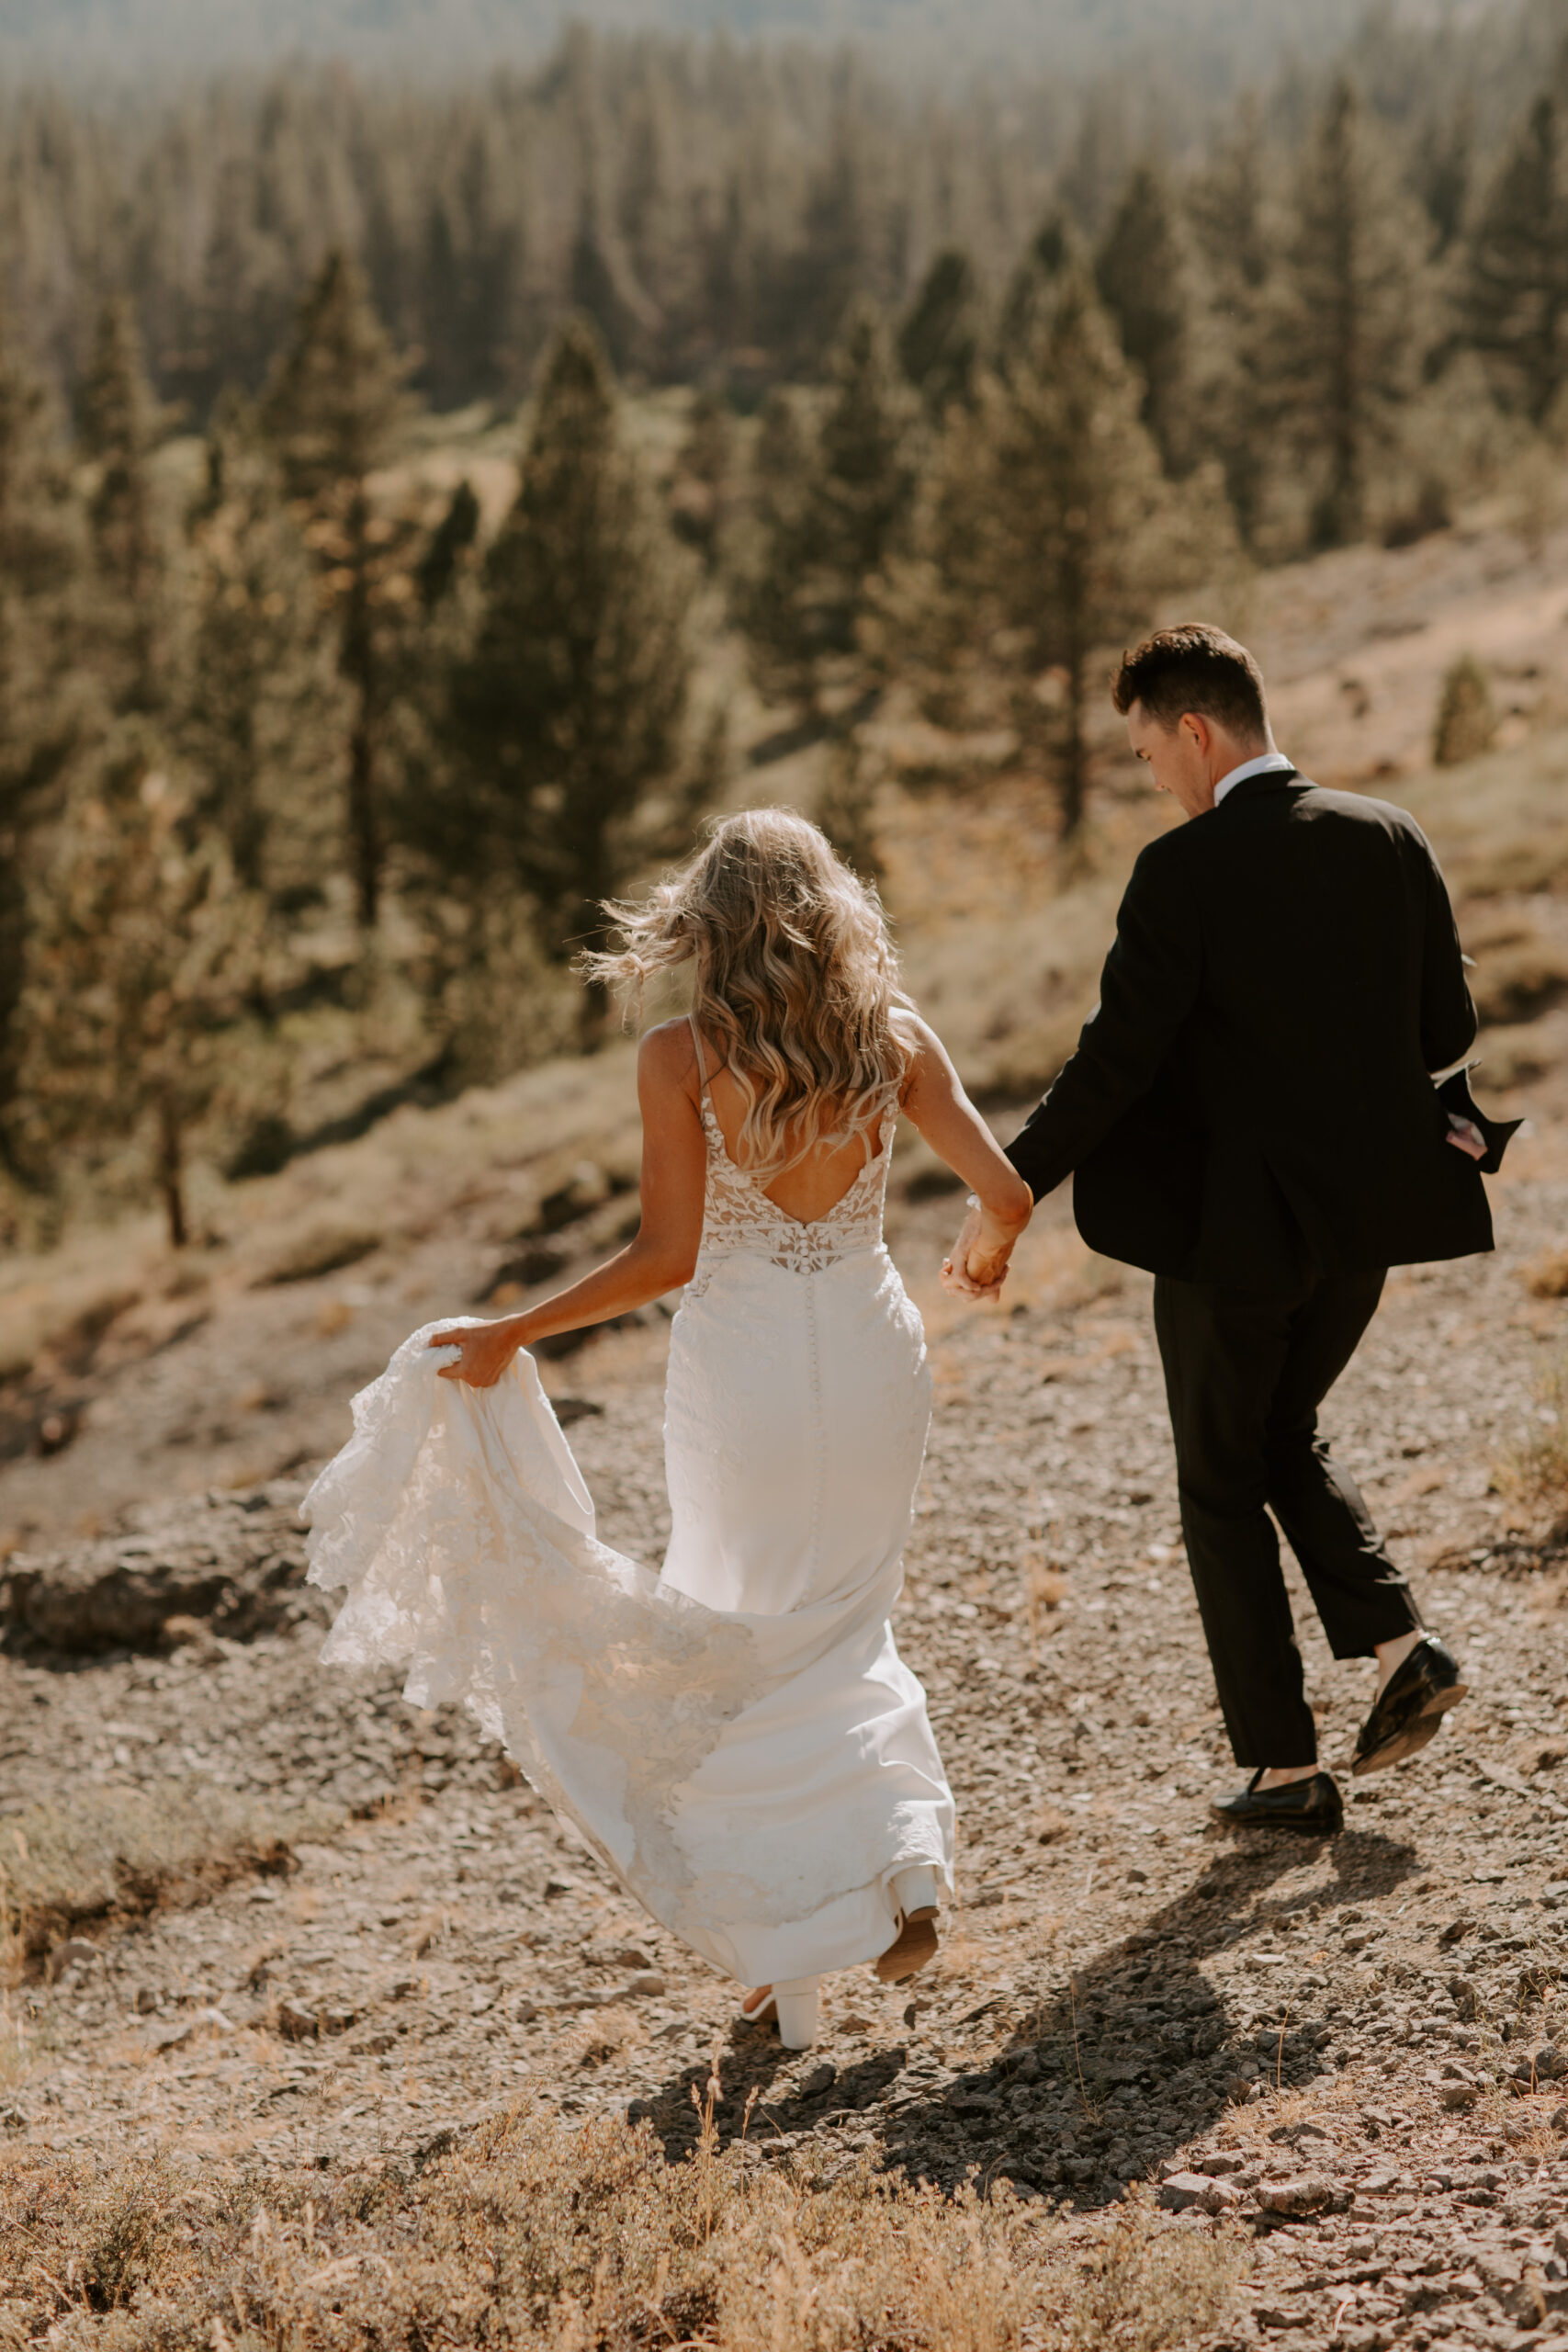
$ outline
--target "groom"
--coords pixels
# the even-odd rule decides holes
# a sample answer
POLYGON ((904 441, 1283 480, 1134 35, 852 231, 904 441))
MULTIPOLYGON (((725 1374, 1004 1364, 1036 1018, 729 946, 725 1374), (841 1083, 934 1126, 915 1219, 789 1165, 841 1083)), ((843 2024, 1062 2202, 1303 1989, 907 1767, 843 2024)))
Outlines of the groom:
MULTIPOLYGON (((1154 1312, 1172 1424, 1186 1548, 1233 1754, 1253 1779, 1213 1809, 1227 1821, 1332 1834, 1343 1825, 1339 1789, 1320 1765, 1273 1521, 1289 1539, 1336 1657, 1376 1656, 1379 1684, 1352 1759, 1357 1774, 1392 1765, 1423 1746, 1466 1688, 1381 1541, 1354 1481, 1316 1434, 1316 1412, 1371 1321, 1390 1264, 1463 1256, 1493 1246, 1482 1170, 1495 1169, 1511 1130, 1482 1118, 1461 1071, 1439 1089, 1432 1077, 1461 1061, 1477 1030, 1453 917, 1441 875, 1415 820, 1389 804, 1314 786, 1274 746, 1257 662, 1219 629, 1193 624, 1159 632, 1122 661, 1112 692, 1134 752, 1189 820, 1144 849, 1126 889, 1096 1010, 1064 1069, 1008 1153, 1039 1199, 1074 1171, 1077 1224, 1092 1249, 1155 1273, 1154 1312)), ((943 1270, 948 1287, 975 1295, 1000 1280, 1006 1261, 979 1256, 972 1217, 943 1270)))

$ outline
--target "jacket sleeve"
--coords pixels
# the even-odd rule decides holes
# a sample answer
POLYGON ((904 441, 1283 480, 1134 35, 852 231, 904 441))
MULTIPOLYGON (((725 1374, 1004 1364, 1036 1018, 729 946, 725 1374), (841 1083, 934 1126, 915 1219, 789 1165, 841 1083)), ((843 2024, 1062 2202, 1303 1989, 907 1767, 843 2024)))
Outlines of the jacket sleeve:
POLYGON ((1457 1062, 1474 1042, 1479 1023, 1466 980, 1462 955, 1451 906, 1443 876, 1424 836, 1418 836, 1424 865, 1424 925, 1421 951, 1419 1015, 1424 1067, 1430 1072, 1438 1072, 1457 1062))
POLYGON ((1100 1002, 1080 1034, 1077 1048, 1008 1151, 1007 1156, 1039 1199, 1060 1183, 1153 1084, 1175 1038, 1196 1001, 1201 976, 1201 945, 1196 911, 1178 865, 1159 842, 1142 853, 1118 913, 1117 933, 1102 971, 1100 1002))

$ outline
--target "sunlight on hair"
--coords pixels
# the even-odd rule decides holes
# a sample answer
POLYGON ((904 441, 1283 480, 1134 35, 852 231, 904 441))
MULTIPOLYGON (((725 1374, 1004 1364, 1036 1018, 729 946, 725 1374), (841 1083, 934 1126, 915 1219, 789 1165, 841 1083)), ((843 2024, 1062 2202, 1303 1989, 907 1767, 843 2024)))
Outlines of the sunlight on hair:
POLYGON ((894 1013, 908 1004, 879 901, 840 859, 821 831, 792 810, 766 808, 741 812, 718 823, 705 847, 639 906, 613 904, 607 909, 623 944, 581 959, 584 973, 620 988, 635 1012, 649 978, 690 962, 695 967, 692 1010, 699 1027, 746 1092, 747 1109, 736 1155, 740 1164, 768 1182, 797 1165, 810 1151, 873 1135, 886 1112, 897 1107, 912 1062, 912 1048, 895 1025, 894 1013))

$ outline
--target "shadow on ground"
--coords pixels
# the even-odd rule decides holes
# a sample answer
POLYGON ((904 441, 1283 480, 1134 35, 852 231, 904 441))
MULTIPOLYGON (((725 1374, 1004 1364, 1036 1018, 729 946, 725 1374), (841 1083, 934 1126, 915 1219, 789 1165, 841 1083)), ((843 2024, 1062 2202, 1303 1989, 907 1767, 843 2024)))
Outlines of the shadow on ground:
MULTIPOLYGON (((1263 1993, 1267 2027, 1234 2017, 1201 1969, 1211 1956, 1265 1928, 1282 1929, 1335 1904, 1387 1894, 1417 1867, 1414 1848, 1372 1832, 1350 1831, 1312 1846, 1254 1835, 1241 1836, 1141 1928, 1041 1996, 1022 2018, 1016 1988, 983 1999, 956 2022, 964 2030, 1004 2009, 1012 2020, 1008 2041, 986 2064, 951 2072, 936 2035, 922 2033, 919 1980, 910 1983, 909 2041, 849 2060, 783 2051, 774 2030, 735 2024, 719 2060, 716 2119, 722 2144, 745 2133, 771 2155, 790 2150, 821 2167, 874 2151, 885 2167, 950 2187, 972 2174, 1098 2205, 1118 2198, 1128 2177, 1152 2177, 1164 2159, 1201 2136, 1258 2082, 1299 2088, 1322 2072, 1334 2036, 1332 1995, 1315 1996, 1319 2016, 1293 2015, 1263 1993), (1312 1883, 1276 1899, 1275 1882, 1314 1858, 1325 1867, 1312 1883)), ((694 2144, 709 2066, 687 2066, 638 2104, 672 2159, 694 2144)), ((1058 1977, 1050 1948, 1017 1955, 1021 1973, 1058 1977)))

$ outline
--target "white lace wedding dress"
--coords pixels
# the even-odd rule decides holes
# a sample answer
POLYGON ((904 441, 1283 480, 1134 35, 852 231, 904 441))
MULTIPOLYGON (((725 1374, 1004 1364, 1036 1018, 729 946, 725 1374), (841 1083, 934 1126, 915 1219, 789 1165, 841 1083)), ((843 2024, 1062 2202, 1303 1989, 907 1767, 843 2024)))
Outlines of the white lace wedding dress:
POLYGON ((334 1665, 407 1664, 406 1696, 421 1706, 460 1698, 654 1917, 742 1984, 799 1980, 874 1958, 894 1942, 899 1914, 892 1882, 923 1867, 952 1888, 953 1808, 918 1681, 899 1661, 889 1623, 927 1431, 931 1386, 921 1324, 881 1238, 894 1118, 885 1121, 878 1149, 829 1215, 806 1224, 785 1214, 730 1159, 705 1087, 707 1169, 702 1250, 671 1332, 665 1436, 673 1534, 660 1576, 597 1542, 590 1497, 526 1353, 488 1391, 440 1380, 426 1326, 355 1401, 355 1435, 307 1496, 312 1582, 349 1589, 322 1655, 334 1665))

